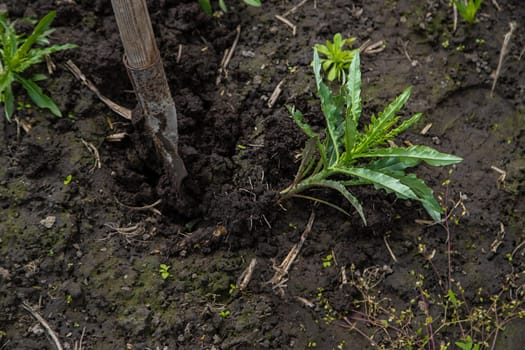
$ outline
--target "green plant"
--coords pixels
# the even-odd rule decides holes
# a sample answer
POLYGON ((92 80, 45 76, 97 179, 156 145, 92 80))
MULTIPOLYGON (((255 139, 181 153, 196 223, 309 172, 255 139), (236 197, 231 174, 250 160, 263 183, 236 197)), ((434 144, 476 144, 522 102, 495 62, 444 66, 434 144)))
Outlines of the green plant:
POLYGON ((463 19, 468 23, 472 24, 475 20, 476 14, 481 5, 482 0, 452 0, 453 4, 455 5, 463 19))
POLYGON ((350 50, 344 50, 345 45, 351 46, 356 39, 357 38, 351 38, 343 39, 341 33, 336 33, 333 38, 333 42, 326 41, 326 45, 318 44, 314 45, 317 52, 325 56, 327 58, 321 58, 320 60, 323 70, 328 73, 327 78, 330 82, 337 78, 340 81, 345 79, 345 71, 349 68, 354 56, 358 51, 358 49, 350 50))
POLYGON ((222 318, 228 318, 230 316, 231 312, 229 310, 225 309, 226 310, 223 310, 219 312, 219 316, 222 318))
POLYGON ((479 343, 474 344, 472 339, 470 335, 468 336, 467 336, 464 342, 455 342, 455 345, 459 347, 462 350, 480 350, 481 346, 481 344, 479 343))
POLYGON ((51 98, 45 94, 36 83, 47 78, 42 74, 35 74, 28 78, 23 78, 22 73, 30 67, 43 61, 46 56, 58 51, 74 48, 77 46, 72 44, 54 45, 49 46, 48 36, 55 30, 49 28, 56 15, 56 11, 52 11, 41 19, 35 27, 32 33, 27 37, 23 34, 17 34, 14 27, 16 21, 9 22, 6 13, 0 14, 0 42, 1 46, 0 51, 1 58, 0 67, 0 101, 4 104, 5 116, 9 121, 14 112, 14 97, 12 84, 16 82, 21 85, 36 105, 41 108, 48 108, 55 116, 61 116, 61 112, 51 98), (42 47, 34 47, 38 45, 42 47))
MULTIPOLYGON (((211 0, 198 0, 199 3, 201 7, 208 15, 212 15, 213 11, 212 7, 211 0)), ((261 1, 259 0, 243 0, 243 2, 250 6, 259 7, 261 6, 261 1)), ((227 12, 227 7, 224 1, 225 0, 219 0, 218 5, 221 11, 223 12, 227 12)))
POLYGON ((169 270, 171 267, 171 266, 164 264, 160 264, 159 268, 159 272, 161 276, 162 279, 165 280, 171 276, 172 276, 169 270))
POLYGON ((381 189, 394 194, 399 198, 416 200, 422 203, 429 215, 436 221, 440 220, 442 209, 434 197, 432 189, 413 174, 406 174, 405 170, 424 162, 433 166, 442 166, 460 162, 462 158, 452 155, 441 153, 432 148, 425 146, 397 147, 383 147, 389 142, 420 119, 421 113, 401 122, 397 114, 410 96, 409 87, 377 116, 372 115, 370 124, 366 125, 363 131, 357 130, 362 109, 361 102, 361 78, 359 52, 354 55, 345 83, 341 86, 339 95, 333 95, 331 90, 323 83, 320 73, 321 66, 317 50, 314 49, 314 71, 317 89, 326 123, 326 128, 324 134, 316 133, 303 119, 303 114, 292 107, 288 107, 293 119, 309 138, 302 153, 302 160, 295 178, 291 185, 280 192, 281 198, 302 197, 330 205, 347 214, 343 209, 330 203, 314 197, 300 194, 311 188, 329 188, 340 192, 357 211, 366 225, 366 221, 360 201, 347 189, 351 186, 362 185, 372 185, 377 189, 381 189))

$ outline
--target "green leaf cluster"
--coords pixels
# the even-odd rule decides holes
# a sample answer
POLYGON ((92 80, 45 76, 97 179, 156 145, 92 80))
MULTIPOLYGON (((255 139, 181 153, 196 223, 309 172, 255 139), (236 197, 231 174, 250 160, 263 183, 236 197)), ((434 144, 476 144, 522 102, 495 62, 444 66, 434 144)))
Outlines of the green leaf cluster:
POLYGON ((317 44, 313 47, 317 50, 317 52, 325 57, 320 59, 323 70, 328 73, 327 78, 330 82, 337 78, 340 82, 345 79, 345 72, 349 67, 356 52, 358 52, 358 49, 348 50, 343 48, 347 45, 350 47, 356 39, 355 37, 343 39, 341 33, 336 33, 333 38, 333 42, 326 41, 326 45, 321 44, 317 44))
MULTIPOLYGON (((198 0, 199 3, 201 7, 204 11, 206 13, 209 15, 213 15, 213 11, 212 7, 211 0, 198 0)), ((248 5, 255 7, 260 7, 261 5, 261 1, 259 0, 244 0, 242 1, 248 5)), ((221 11, 223 12, 227 12, 227 8, 226 3, 222 0, 218 0, 218 5, 221 11)))
POLYGON ((475 20, 476 14, 481 5, 482 0, 452 0, 453 4, 455 5, 463 19, 468 23, 472 24, 475 20))
POLYGON ((358 126, 362 111, 360 59, 359 52, 355 52, 345 83, 341 86, 339 95, 334 95, 321 78, 321 64, 317 50, 315 48, 313 64, 316 85, 326 123, 325 133, 316 133, 303 119, 303 114, 293 107, 288 107, 293 118, 297 124, 309 138, 302 153, 302 160, 293 183, 280 193, 282 198, 297 197, 307 198, 327 204, 346 213, 343 209, 325 201, 301 194, 306 190, 316 187, 329 188, 340 192, 357 211, 366 225, 366 221, 361 204, 348 188, 357 185, 372 185, 376 188, 394 194, 399 198, 419 201, 434 220, 439 221, 443 210, 433 195, 433 191, 421 179, 405 171, 423 162, 432 166, 443 166, 460 162, 461 158, 453 155, 441 153, 431 147, 423 146, 399 147, 388 147, 388 143, 420 119, 419 113, 403 121, 397 114, 409 98, 411 89, 409 87, 381 112, 371 117, 370 123, 360 130, 358 126))
POLYGON ((464 342, 455 342, 455 345, 459 347, 462 350, 480 350, 481 346, 481 344, 479 343, 474 344, 474 343, 470 335, 468 335, 465 340, 464 342))
POLYGON ((33 65, 40 63, 44 60, 46 56, 58 51, 74 48, 77 46, 72 44, 54 45, 49 46, 48 36, 55 30, 50 27, 57 13, 53 10, 38 22, 30 35, 26 37, 24 34, 17 34, 14 27, 16 21, 8 22, 7 13, 0 14, 0 53, 1 57, 0 66, 0 102, 4 104, 5 116, 9 121, 14 112, 15 106, 13 90, 13 82, 19 83, 33 101, 38 107, 49 109, 55 116, 61 116, 61 112, 51 98, 45 94, 36 82, 46 79, 46 76, 42 74, 35 74, 28 78, 24 77, 22 73, 33 65))

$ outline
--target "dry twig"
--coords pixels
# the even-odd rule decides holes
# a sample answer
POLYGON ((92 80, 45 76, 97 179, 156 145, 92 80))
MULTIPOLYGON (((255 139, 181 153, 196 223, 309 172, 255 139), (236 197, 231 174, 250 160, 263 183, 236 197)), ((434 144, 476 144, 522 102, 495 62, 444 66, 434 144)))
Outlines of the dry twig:
POLYGON ((241 31, 241 27, 239 24, 236 28, 237 33, 233 43, 230 49, 225 51, 225 53, 223 57, 223 59, 219 68, 219 73, 217 77, 216 84, 217 85, 219 85, 222 79, 222 75, 224 74, 224 78, 228 76, 227 72, 227 68, 235 50, 239 40, 241 31))
POLYGON ((257 262, 256 258, 252 258, 248 266, 239 277, 237 281, 237 284, 240 291, 245 290, 252 278, 255 267, 257 262))
POLYGON ((302 0, 301 2, 293 7, 289 10, 285 12, 282 16, 283 18, 288 16, 289 14, 294 13, 297 9, 305 4, 308 0, 302 0))
POLYGON ((314 222, 315 216, 314 212, 312 212, 309 219, 305 229, 301 236, 301 238, 299 242, 293 246, 285 258, 279 266, 274 265, 273 268, 275 271, 275 273, 271 280, 267 282, 272 284, 274 289, 278 289, 281 295, 285 294, 284 293, 284 289, 287 278, 288 273, 291 266, 297 257, 308 235, 312 228, 314 222))
POLYGON ((43 326, 47 333, 50 337, 56 349, 57 350, 63 350, 63 348, 56 334, 51 328, 50 326, 44 318, 30 307, 27 303, 26 304, 25 302, 21 304, 21 307, 28 312, 43 326))
POLYGON ((282 22, 288 26, 292 29, 292 35, 295 36, 296 34, 296 26, 290 21, 282 16, 278 15, 275 15, 275 18, 282 22))
POLYGON ((131 120, 132 111, 128 109, 117 104, 108 98, 101 94, 97 87, 91 82, 71 60, 68 60, 65 65, 68 69, 81 83, 87 87, 104 103, 113 111, 121 116, 126 119, 131 120))
POLYGON ((151 204, 143 206, 138 207, 136 206, 129 206, 122 203, 115 197, 115 201, 120 205, 128 209, 138 211, 151 211, 156 214, 161 215, 163 214, 160 211, 154 207, 162 203, 162 200, 160 199, 151 204))
POLYGON ((91 174, 95 169, 99 169, 101 168, 101 164, 100 157, 99 153, 96 147, 91 143, 87 142, 83 139, 81 139, 81 141, 84 145, 93 155, 95 159, 92 167, 90 170, 91 174))
POLYGON ((272 93, 272 94, 269 99, 267 104, 270 109, 273 108, 274 105, 278 98, 282 92, 282 85, 284 84, 285 80, 286 79, 282 79, 277 85, 272 93))
POLYGON ((109 239, 117 234, 122 237, 123 237, 125 241, 129 244, 136 242, 145 242, 143 240, 136 238, 144 235, 145 231, 144 224, 140 223, 139 224, 131 225, 127 227, 121 227, 116 223, 109 222, 104 224, 104 225, 112 230, 106 237, 99 240, 100 241, 104 241, 109 239))
POLYGON ((494 97, 493 96, 497 81, 501 73, 501 71, 503 64, 504 59, 508 52, 508 47, 513 33, 517 26, 516 22, 510 22, 509 27, 510 25, 510 31, 505 34, 502 46, 500 53, 498 64, 495 75, 494 76, 493 84, 491 90, 491 97, 494 97))

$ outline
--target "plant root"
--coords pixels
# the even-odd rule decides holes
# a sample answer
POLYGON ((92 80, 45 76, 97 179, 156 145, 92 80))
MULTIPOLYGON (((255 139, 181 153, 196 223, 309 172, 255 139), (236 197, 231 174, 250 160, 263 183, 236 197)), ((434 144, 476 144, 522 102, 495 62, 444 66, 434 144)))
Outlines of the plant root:
POLYGON ((71 60, 68 60, 65 65, 66 67, 71 73, 74 76, 84 85, 90 89, 98 98, 112 110, 119 115, 128 120, 132 120, 132 111, 128 109, 117 104, 108 98, 101 94, 97 87, 91 82, 71 60))

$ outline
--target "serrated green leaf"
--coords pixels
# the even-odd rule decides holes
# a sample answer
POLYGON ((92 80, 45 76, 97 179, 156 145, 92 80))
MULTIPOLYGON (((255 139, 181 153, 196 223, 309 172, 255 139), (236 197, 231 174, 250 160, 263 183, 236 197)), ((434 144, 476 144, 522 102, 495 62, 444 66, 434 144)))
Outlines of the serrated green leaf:
POLYGON ((397 157, 403 159, 417 159, 433 166, 441 166, 453 164, 461 162, 462 158, 457 156, 439 152, 431 147, 419 145, 421 146, 413 146, 406 148, 398 148, 394 147, 390 148, 383 148, 369 151, 365 153, 361 153, 354 156, 357 158, 384 157, 397 157))
POLYGON ((389 140, 393 139, 398 135, 416 123, 420 119, 422 115, 421 113, 418 113, 413 116, 407 120, 405 120, 397 127, 389 131, 386 138, 389 140))
POLYGON ((414 192, 407 186, 403 184, 397 179, 391 176, 372 170, 364 168, 348 167, 334 167, 333 170, 339 173, 357 177, 362 179, 378 187, 395 193, 399 197, 403 199, 418 199, 414 192))
POLYGON ((29 96, 38 107, 43 108, 49 109, 55 116, 61 117, 62 115, 60 111, 56 105, 49 96, 45 95, 39 86, 35 83, 29 79, 25 79, 17 75, 16 80, 20 82, 23 88, 25 89, 29 96))
POLYGON ((436 223, 441 220, 442 209, 433 194, 433 190, 424 183, 424 181, 418 178, 413 174, 409 174, 398 178, 400 182, 408 186, 416 195, 419 201, 420 201, 427 212, 436 223))
POLYGON ((402 159, 394 157, 385 157, 371 162, 363 166, 369 169, 384 173, 395 174, 404 174, 405 169, 419 165, 422 161, 421 159, 411 158, 406 158, 402 159))

